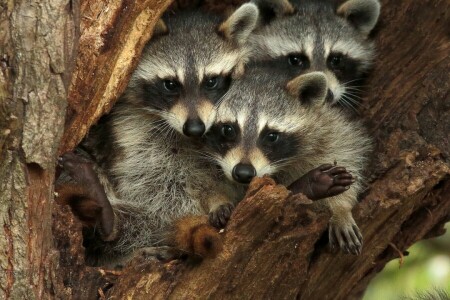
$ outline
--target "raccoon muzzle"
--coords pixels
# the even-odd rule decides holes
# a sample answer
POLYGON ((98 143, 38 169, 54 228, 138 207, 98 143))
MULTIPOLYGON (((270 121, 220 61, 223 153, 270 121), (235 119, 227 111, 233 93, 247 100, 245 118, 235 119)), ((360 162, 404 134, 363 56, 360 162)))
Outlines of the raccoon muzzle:
POLYGON ((204 122, 199 119, 188 119, 183 126, 183 132, 186 136, 191 137, 201 137, 205 132, 206 127, 205 126, 204 122))
POLYGON ((256 171, 254 167, 252 165, 239 163, 233 168, 232 175, 233 179, 240 183, 247 184, 256 176, 256 171))

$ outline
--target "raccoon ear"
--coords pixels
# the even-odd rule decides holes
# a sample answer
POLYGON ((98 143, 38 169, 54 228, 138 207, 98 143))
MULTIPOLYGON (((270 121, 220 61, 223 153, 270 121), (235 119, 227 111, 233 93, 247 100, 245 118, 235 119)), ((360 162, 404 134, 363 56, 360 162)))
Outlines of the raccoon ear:
POLYGON ((255 29, 259 15, 258 9, 256 5, 252 3, 246 3, 240 7, 224 22, 220 25, 219 30, 225 37, 226 39, 231 40, 235 42, 240 45, 244 44, 247 40, 252 31, 255 29))
POLYGON ((295 9, 291 3, 287 0, 253 0, 252 2, 256 4, 259 10, 260 17, 259 18, 259 25, 266 24, 270 23, 273 19, 281 17, 295 13, 295 9))
POLYGON ((163 20, 161 19, 159 19, 155 25, 154 29, 153 30, 153 37, 159 36, 161 35, 165 35, 169 33, 169 30, 167 26, 163 20))
POLYGON ((348 0, 340 6, 337 10, 337 14, 340 15, 346 19, 358 30, 367 36, 375 26, 378 20, 380 12, 380 4, 378 0, 348 0))
POLYGON ((287 87, 288 92, 293 96, 299 99, 302 103, 307 104, 313 104, 324 103, 327 95, 328 89, 327 81, 325 75, 321 72, 313 72, 301 75, 288 82, 287 87))

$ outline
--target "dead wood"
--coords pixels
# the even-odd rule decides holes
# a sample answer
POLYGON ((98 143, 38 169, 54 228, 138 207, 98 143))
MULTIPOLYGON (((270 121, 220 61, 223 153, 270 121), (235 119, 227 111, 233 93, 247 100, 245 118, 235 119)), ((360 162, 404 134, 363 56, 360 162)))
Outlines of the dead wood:
MULTIPOLYGON (((7 45, 0 50, 0 155, 2 162, 0 170, 0 214, 1 218, 0 259, 0 299, 49 299, 53 298, 94 299, 102 295, 117 299, 128 297, 136 299, 167 298, 238 298, 359 299, 372 278, 388 262, 419 240, 443 234, 443 226, 450 218, 450 106, 449 85, 450 53, 448 0, 404 1, 383 1, 381 21, 374 34, 379 52, 362 113, 378 145, 369 171, 370 185, 354 210, 355 218, 364 235, 363 253, 358 257, 331 253, 326 244, 328 213, 319 210, 305 197, 293 197, 281 186, 266 178, 253 182, 247 198, 238 206, 224 235, 224 252, 216 259, 192 266, 178 260, 168 263, 137 261, 120 273, 85 267, 80 226, 67 209, 53 205, 53 184, 57 154, 73 148, 102 114, 108 110, 122 91, 157 18, 171 1, 124 1, 111 2, 52 1, 52 5, 34 1, 11 1, 0 5, 0 45, 7 45), (64 135, 60 144, 67 100, 69 107, 64 135)), ((222 6, 208 2, 212 9, 222 6)))

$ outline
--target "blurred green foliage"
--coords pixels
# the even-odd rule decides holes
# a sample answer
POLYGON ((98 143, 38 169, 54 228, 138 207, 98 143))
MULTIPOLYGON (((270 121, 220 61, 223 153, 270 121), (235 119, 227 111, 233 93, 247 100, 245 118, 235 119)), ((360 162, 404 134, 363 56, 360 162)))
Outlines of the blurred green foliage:
POLYGON ((437 238, 422 241, 413 245, 408 251, 409 255, 404 258, 403 264, 399 269, 399 259, 394 260, 387 264, 383 270, 374 278, 366 291, 363 300, 395 300, 407 296, 411 297, 419 292, 431 290, 436 287, 450 292, 450 222, 446 226, 447 231, 445 235, 437 238))

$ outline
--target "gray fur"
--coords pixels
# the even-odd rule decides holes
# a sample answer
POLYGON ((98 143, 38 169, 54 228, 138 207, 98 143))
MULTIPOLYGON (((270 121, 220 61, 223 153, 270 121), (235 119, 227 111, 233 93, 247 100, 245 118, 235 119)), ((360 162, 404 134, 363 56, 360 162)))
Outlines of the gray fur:
MULTIPOLYGON (((315 99, 316 104, 322 101, 322 105, 305 105, 296 97, 286 92, 286 87, 288 80, 288 75, 279 70, 260 68, 247 69, 245 77, 233 84, 219 108, 217 113, 216 124, 238 124, 242 134, 237 143, 231 146, 226 153, 222 153, 212 146, 211 151, 227 177, 232 180, 232 171, 235 165, 241 162, 250 163, 255 167, 258 177, 268 174, 274 177, 282 184, 287 186, 310 170, 323 164, 336 162, 350 171, 357 181, 352 184, 349 190, 339 195, 317 202, 330 208, 332 212, 332 217, 330 221, 330 240, 339 242, 341 248, 352 247, 359 252, 361 246, 357 237, 360 233, 352 216, 351 209, 357 201, 357 195, 361 192, 363 185, 363 177, 362 172, 366 164, 372 143, 361 123, 349 120, 346 116, 325 102, 323 94, 321 99, 315 99), (278 161, 272 161, 261 151, 257 140, 262 129, 267 127, 272 131, 288 133, 299 140, 295 155, 288 157, 284 157, 278 161), (349 235, 352 240, 345 243, 344 235, 349 235)), ((320 77, 325 75, 314 74, 319 82, 309 81, 309 84, 320 86, 320 77)), ((300 84, 304 84, 306 80, 299 80, 300 84)), ((293 90, 291 85, 288 90, 293 90)))
POLYGON ((297 71, 296 75, 312 71, 320 71, 326 74, 333 95, 332 104, 338 103, 352 108, 358 104, 358 94, 360 87, 357 82, 372 67, 374 56, 374 43, 368 39, 367 34, 377 22, 380 6, 378 0, 351 0, 342 5, 338 14, 332 2, 328 0, 297 0, 292 2, 296 10, 294 14, 283 17, 274 18, 266 26, 261 26, 251 36, 250 44, 253 50, 252 59, 257 61, 279 59, 281 67, 285 64, 286 69, 292 68, 287 63, 288 54, 301 53, 307 56, 310 62, 309 68, 297 71), (327 60, 331 52, 339 52, 348 56, 356 62, 354 70, 349 71, 349 76, 340 76, 327 65, 327 60), (365 24, 361 23, 359 27, 355 27, 347 18, 346 13, 357 8, 361 11, 374 10, 365 24), (283 56, 286 60, 282 61, 283 56))
MULTIPOLYGON (((177 115, 155 104, 159 99, 148 98, 142 89, 142 82, 152 82, 174 77, 183 82, 194 79, 199 83, 198 75, 212 64, 219 65, 214 69, 219 72, 232 72, 245 56, 238 45, 219 36, 217 29, 221 21, 213 15, 206 15, 199 12, 183 12, 178 15, 165 17, 165 24, 169 31, 167 35, 157 36, 148 44, 125 92, 114 107, 111 113, 92 129, 82 145, 96 158, 98 172, 117 217, 116 228, 119 233, 117 240, 111 243, 103 244, 103 262, 111 263, 113 259, 128 258, 137 249, 171 244, 167 237, 171 234, 173 221, 183 216, 209 214, 223 204, 237 201, 237 189, 228 184, 222 184, 222 176, 197 142, 189 139, 180 133, 184 120, 177 120, 177 115)), ((191 86, 189 97, 175 100, 188 110, 201 100, 196 98, 196 86, 191 86)), ((198 113, 205 117, 205 123, 213 121, 215 109, 198 113)))
POLYGON ((223 21, 219 16, 203 13, 199 11, 185 11, 173 13, 165 13, 164 24, 169 34, 157 35, 146 45, 139 63, 131 78, 126 94, 126 99, 134 104, 145 104, 155 109, 155 113, 166 120, 174 129, 183 135, 183 126, 187 118, 193 119, 198 118, 205 124, 207 130, 214 118, 214 103, 201 93, 202 81, 206 78, 221 75, 233 75, 241 72, 248 55, 248 49, 244 46, 250 33, 256 26, 258 11, 254 4, 246 4, 235 11, 228 19, 223 21), (145 99, 141 94, 143 82, 156 83, 168 79, 174 79, 182 84, 182 93, 175 101, 180 109, 174 111, 154 103, 153 99, 145 99), (236 24, 244 25, 236 28, 236 24), (226 35, 220 31, 227 31, 226 35), (206 106, 208 101, 211 105, 206 106))

